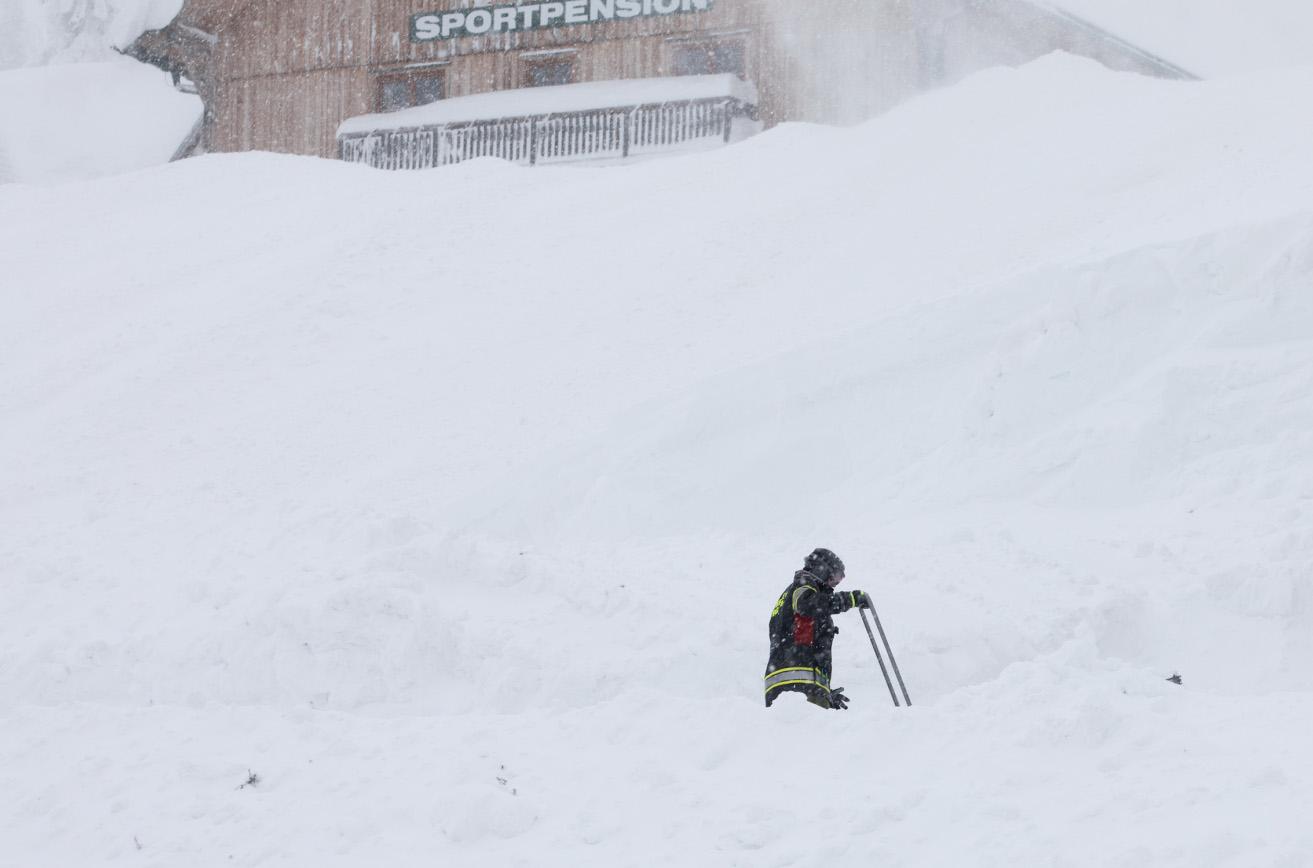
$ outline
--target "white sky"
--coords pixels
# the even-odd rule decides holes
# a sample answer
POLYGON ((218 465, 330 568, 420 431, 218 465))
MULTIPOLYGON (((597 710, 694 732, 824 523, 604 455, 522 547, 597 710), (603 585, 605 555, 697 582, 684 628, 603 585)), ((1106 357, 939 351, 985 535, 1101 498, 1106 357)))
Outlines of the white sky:
POLYGON ((1109 30, 1128 41, 1205 78, 1242 73, 1268 68, 1313 64, 1313 3, 1308 0, 1053 0, 1048 4, 1068 11, 1109 30))
MULTIPOLYGON (((1212 76, 1247 72, 1269 67, 1313 64, 1313 3, 1308 0, 1047 0, 1048 5, 1059 7, 1106 28, 1129 41, 1199 75, 1212 76)), ((124 45, 144 29, 165 25, 181 7, 181 0, 4 0, 6 26, 0 29, 0 69, 48 63, 110 59, 110 45, 124 45)))

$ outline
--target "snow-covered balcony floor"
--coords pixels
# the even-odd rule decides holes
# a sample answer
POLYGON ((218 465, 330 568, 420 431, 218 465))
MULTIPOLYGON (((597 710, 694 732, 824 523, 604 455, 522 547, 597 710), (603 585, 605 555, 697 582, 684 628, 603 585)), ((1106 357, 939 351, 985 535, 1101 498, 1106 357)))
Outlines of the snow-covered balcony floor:
POLYGON ((348 119, 338 129, 339 154, 343 160, 364 163, 380 168, 426 168, 489 155, 523 164, 612 161, 723 145, 758 133, 756 87, 730 74, 594 82, 504 91, 450 99, 390 113, 366 115, 348 119))

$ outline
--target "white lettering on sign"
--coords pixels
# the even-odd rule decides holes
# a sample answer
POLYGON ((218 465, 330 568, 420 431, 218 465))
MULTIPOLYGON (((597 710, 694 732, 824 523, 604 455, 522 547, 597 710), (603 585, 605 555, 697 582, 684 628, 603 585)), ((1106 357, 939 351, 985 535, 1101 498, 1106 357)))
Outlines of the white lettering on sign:
POLYGON ((630 19, 641 16, 665 16, 674 14, 709 12, 715 0, 548 0, 543 2, 481 7, 460 11, 433 12, 414 15, 411 19, 411 40, 426 41, 531 30, 548 27, 584 24, 630 19))
POLYGON ((427 41, 441 38, 441 24, 437 16, 429 15, 415 16, 412 22, 412 39, 416 41, 427 41))
POLYGON ((491 10, 485 9, 476 9, 467 13, 465 25, 468 32, 472 35, 480 35, 488 32, 492 27, 493 16, 491 10))
POLYGON ((588 23, 589 19, 588 14, 588 4, 587 0, 566 0, 565 7, 565 24, 575 24, 588 23))
POLYGON ((540 7, 540 15, 543 26, 551 26, 564 15, 564 10, 565 6, 564 2, 543 2, 540 7))

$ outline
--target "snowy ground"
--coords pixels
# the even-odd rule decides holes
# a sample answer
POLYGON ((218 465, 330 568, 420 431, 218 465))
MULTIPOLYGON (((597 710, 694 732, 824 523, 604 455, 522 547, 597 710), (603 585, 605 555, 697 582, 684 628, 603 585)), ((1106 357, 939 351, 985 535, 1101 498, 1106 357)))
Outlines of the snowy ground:
POLYGON ((80 185, 0 188, 0 456, 0 579, 0 842, 16 865, 827 865, 1313 865, 1313 754, 1305 738, 1313 713, 1313 139, 1308 71, 1188 85, 1121 76, 1072 58, 1051 58, 1021 70, 989 72, 852 131, 788 126, 719 152, 607 171, 518 169, 489 161, 412 174, 273 155, 215 156, 80 185), (855 700, 844 715, 788 703, 761 708, 766 613, 804 553, 816 544, 834 547, 880 606, 917 706, 893 710, 857 618, 841 619, 836 679, 855 700))

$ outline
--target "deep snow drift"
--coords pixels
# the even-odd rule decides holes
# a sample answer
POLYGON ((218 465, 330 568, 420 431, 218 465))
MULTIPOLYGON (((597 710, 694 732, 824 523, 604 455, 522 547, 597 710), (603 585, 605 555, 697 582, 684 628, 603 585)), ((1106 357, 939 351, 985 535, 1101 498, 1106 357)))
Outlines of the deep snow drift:
POLYGON ((175 90, 167 73, 133 60, 122 58, 107 61, 55 65, 0 71, 0 183, 46 184, 91 179, 164 164, 171 158, 200 117, 202 109, 200 98, 175 90))
POLYGON ((1126 76, 1062 57, 979 76, 852 131, 790 126, 712 154, 610 170, 524 170, 489 161, 412 174, 270 155, 210 157, 74 187, 1 189, 0 564, 7 600, 0 617, 0 841, 26 865, 1313 865, 1313 753, 1304 737, 1313 711, 1313 462, 1313 120, 1303 108, 1313 73, 1181 85, 1126 76), (841 621, 835 678, 855 700, 846 715, 759 700, 767 612, 805 550, 833 546, 880 605, 917 707, 893 710, 855 615, 841 621))
POLYGON ((200 97, 179 92, 164 72, 118 54, 146 30, 166 26, 181 9, 182 0, 4 0, 0 7, 0 183, 49 184, 111 175, 166 163, 199 119, 202 109, 200 97))

